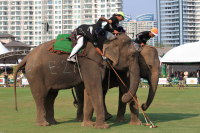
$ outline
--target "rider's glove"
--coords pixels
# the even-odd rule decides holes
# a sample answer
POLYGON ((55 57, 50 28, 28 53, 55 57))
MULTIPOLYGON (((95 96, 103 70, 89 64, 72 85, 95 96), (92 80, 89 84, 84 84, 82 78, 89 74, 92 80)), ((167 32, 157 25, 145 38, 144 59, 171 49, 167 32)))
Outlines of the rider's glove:
POLYGON ((103 60, 107 60, 107 57, 106 56, 102 56, 103 60))

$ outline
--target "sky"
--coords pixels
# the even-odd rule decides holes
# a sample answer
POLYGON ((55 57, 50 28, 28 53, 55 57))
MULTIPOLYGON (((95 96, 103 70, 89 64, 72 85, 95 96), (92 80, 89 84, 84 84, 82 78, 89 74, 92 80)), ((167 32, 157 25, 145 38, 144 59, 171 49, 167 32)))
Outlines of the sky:
POLYGON ((135 20, 136 20, 136 17, 143 14, 152 13, 154 14, 154 20, 156 17, 156 0, 123 0, 123 11, 125 15, 131 15, 132 19, 135 20))

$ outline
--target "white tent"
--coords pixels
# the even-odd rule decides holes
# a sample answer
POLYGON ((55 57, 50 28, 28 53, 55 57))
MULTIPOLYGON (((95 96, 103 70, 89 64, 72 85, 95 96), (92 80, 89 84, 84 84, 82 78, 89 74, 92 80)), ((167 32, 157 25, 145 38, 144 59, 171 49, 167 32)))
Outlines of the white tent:
POLYGON ((158 57, 160 62, 161 62, 162 59, 159 55, 158 57))
POLYGON ((179 46, 174 48, 167 52, 161 60, 162 63, 171 64, 189 63, 200 63, 200 42, 196 42, 194 43, 190 43, 179 46))
POLYGON ((10 52, 9 51, 8 49, 4 47, 2 43, 0 41, 0 55, 6 53, 10 52))

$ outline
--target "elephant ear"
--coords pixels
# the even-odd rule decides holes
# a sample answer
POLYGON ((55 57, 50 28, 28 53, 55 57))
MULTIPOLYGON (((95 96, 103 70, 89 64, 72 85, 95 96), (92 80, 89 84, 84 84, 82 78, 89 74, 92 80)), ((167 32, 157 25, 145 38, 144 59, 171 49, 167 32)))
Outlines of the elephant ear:
POLYGON ((119 61, 119 46, 118 48, 117 44, 113 43, 116 41, 106 41, 103 46, 103 55, 110 59, 113 63, 113 65, 117 65, 119 61))

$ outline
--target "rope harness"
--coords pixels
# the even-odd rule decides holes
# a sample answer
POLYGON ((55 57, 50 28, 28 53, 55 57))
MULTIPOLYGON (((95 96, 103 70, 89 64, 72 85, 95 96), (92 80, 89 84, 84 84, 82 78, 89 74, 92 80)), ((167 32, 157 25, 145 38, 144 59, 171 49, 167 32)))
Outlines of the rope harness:
POLYGON ((101 63, 94 60, 85 55, 82 57, 84 57, 96 63, 101 67, 104 69, 106 69, 106 66, 105 66, 101 63))
POLYGON ((115 73, 116 75, 127 90, 129 94, 130 94, 134 101, 142 111, 142 113, 146 122, 145 126, 150 126, 151 128, 155 128, 158 126, 156 126, 152 123, 150 119, 146 114, 140 105, 139 101, 137 101, 139 100, 135 98, 129 90, 123 81, 114 68, 110 63, 108 60, 107 62, 115 73), (149 120, 150 124, 148 123, 147 118, 149 120))

